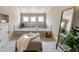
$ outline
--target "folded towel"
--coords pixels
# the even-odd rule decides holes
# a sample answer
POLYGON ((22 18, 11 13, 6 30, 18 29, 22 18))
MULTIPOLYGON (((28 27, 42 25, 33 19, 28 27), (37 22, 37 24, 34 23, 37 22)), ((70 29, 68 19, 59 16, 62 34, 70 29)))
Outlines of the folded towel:
POLYGON ((27 34, 23 34, 17 41, 17 50, 18 52, 22 52, 22 51, 26 50, 31 40, 34 39, 40 35, 39 33, 31 33, 27 34))
POLYGON ((31 39, 32 38, 28 37, 27 38, 23 36, 17 40, 17 48, 18 52, 21 52, 27 49, 28 46, 31 39))

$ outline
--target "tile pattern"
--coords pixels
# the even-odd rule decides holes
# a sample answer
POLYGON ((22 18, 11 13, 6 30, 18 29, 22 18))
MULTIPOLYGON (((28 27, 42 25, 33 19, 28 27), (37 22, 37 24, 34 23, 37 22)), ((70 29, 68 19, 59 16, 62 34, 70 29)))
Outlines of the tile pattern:
MULTIPOLYGON (((59 49, 58 51, 56 48, 56 41, 54 39, 50 38, 42 38, 41 37, 42 41, 43 52, 58 52, 62 50, 59 49)), ((4 40, 0 42, 0 52, 14 52, 15 50, 15 41, 13 40, 9 41, 11 40, 4 40)))

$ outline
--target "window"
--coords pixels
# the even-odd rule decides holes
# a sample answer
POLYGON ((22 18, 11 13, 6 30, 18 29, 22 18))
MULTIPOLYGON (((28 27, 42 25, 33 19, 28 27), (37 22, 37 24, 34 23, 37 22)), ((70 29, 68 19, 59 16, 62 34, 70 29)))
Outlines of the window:
POLYGON ((21 18, 22 16, 21 21, 22 21, 21 24, 24 24, 25 27, 36 27, 36 26, 44 28, 45 26, 46 28, 46 14, 21 14, 21 18))
POLYGON ((31 17, 31 22, 36 22, 36 17, 31 17))
POLYGON ((23 22, 28 22, 29 20, 29 18, 24 16, 23 18, 23 22))
POLYGON ((43 16, 40 16, 39 18, 38 16, 38 20, 39 22, 43 22, 44 21, 44 17, 43 16))

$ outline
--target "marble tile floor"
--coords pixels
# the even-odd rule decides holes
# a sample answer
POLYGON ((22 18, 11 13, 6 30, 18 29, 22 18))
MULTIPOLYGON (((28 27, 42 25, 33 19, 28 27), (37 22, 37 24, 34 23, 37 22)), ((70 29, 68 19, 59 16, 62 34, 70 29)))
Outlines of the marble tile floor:
MULTIPOLYGON (((56 41, 53 40, 51 40, 52 38, 49 38, 48 40, 47 38, 42 38, 42 47, 43 47, 43 52, 61 52, 61 49, 58 50, 58 49, 56 49, 56 41), (47 40, 46 39, 47 39, 47 40)), ((15 41, 13 40, 10 41, 10 40, 5 40, 0 42, 0 52, 15 52, 15 41)))

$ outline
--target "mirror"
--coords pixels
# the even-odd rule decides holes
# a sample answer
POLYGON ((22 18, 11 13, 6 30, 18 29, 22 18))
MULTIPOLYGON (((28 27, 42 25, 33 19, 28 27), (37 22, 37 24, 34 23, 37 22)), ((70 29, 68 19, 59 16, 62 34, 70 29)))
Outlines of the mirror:
POLYGON ((70 31, 72 27, 72 24, 74 12, 74 8, 68 8, 70 9, 65 9, 67 10, 62 11, 62 13, 61 17, 62 15, 61 19, 59 32, 58 39, 56 47, 56 49, 58 45, 62 50, 65 50, 67 47, 65 43, 65 40, 64 39, 70 31))

